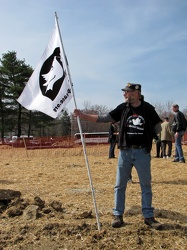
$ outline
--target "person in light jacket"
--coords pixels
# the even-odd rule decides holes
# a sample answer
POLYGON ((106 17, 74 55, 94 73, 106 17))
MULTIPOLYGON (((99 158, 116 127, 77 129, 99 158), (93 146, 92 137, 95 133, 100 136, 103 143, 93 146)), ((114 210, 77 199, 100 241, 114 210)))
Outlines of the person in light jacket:
POLYGON ((160 135, 161 133, 161 144, 162 154, 163 158, 167 158, 171 157, 172 151, 172 133, 171 126, 169 120, 169 119, 170 118, 166 117, 165 116, 164 121, 161 125, 161 129, 162 128, 160 135), (168 147, 167 152, 166 154, 166 147, 168 147))

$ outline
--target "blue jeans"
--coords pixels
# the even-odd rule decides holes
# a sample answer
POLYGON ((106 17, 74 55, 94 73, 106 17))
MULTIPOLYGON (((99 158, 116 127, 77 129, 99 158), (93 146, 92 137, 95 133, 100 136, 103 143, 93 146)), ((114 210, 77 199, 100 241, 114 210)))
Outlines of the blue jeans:
POLYGON ((177 138, 175 134, 175 160, 179 160, 179 161, 184 159, 182 147, 182 138, 184 134, 184 131, 180 131, 179 133, 178 131, 178 136, 177 138))
POLYGON ((154 216, 153 213, 154 209, 152 206, 152 199, 151 176, 151 170, 150 163, 151 157, 149 153, 147 152, 145 148, 139 149, 134 149, 130 148, 128 149, 120 150, 119 155, 118 162, 118 166, 116 178, 115 195, 115 207, 113 211, 114 215, 123 215, 125 208, 125 199, 126 197, 125 193, 128 179, 131 172, 133 166, 136 168, 138 175, 140 183, 142 196, 142 213, 144 217, 145 218, 149 218, 154 216))

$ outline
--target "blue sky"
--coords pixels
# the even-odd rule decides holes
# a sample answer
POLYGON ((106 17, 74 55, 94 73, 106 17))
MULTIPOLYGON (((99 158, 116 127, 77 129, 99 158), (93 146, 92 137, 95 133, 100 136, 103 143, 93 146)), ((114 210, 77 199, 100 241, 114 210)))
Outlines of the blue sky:
MULTIPOLYGON (((0 30, 1 34, 0 47, 0 57, 9 51, 16 51, 18 59, 25 59, 25 62, 35 68, 41 57, 53 31, 55 18, 54 14, 55 10, 59 18, 59 23, 63 42, 69 64, 72 79, 74 86, 75 97, 78 108, 84 108, 84 102, 88 102, 92 105, 104 105, 110 108, 114 108, 119 104, 124 101, 121 89, 128 82, 134 82, 142 84, 142 93, 147 101, 154 105, 158 103, 165 104, 170 101, 179 104, 181 110, 187 107, 187 0, 63 0, 59 1, 35 0, 30 1, 20 0, 0 0, 0 30)), ((72 112, 74 108, 73 99, 67 106, 68 111, 72 112)))

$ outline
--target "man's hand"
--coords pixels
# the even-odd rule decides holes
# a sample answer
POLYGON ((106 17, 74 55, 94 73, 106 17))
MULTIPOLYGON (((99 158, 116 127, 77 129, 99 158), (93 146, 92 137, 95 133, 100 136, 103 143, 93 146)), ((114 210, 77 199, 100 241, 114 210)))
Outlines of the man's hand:
POLYGON ((74 109, 73 115, 77 117, 78 115, 81 119, 81 115, 84 114, 78 109, 74 109))
POLYGON ((179 135, 178 136, 178 132, 177 133, 176 131, 175 136, 177 139, 179 135))

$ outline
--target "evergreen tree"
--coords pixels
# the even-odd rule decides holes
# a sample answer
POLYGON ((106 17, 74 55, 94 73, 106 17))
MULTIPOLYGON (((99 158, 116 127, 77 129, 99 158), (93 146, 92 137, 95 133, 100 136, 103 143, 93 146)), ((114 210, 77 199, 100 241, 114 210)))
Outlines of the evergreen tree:
POLYGON ((29 65, 26 65, 24 60, 17 60, 16 52, 12 51, 13 52, 9 52, 3 55, 2 59, 0 59, 1 64, 0 67, 0 105, 1 127, 1 137, 3 138, 6 131, 14 131, 19 137, 21 134, 21 114, 22 108, 20 104, 16 100, 19 96, 25 84, 28 80, 33 70, 29 65))
POLYGON ((67 111, 65 109, 62 114, 61 122, 62 124, 61 123, 62 129, 62 134, 63 136, 67 135, 71 135, 71 120, 69 115, 67 111))

